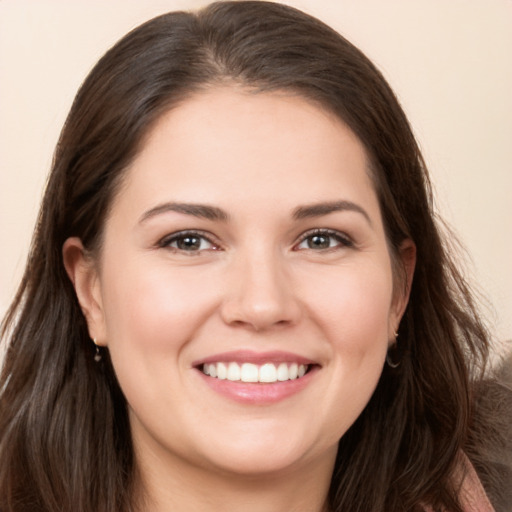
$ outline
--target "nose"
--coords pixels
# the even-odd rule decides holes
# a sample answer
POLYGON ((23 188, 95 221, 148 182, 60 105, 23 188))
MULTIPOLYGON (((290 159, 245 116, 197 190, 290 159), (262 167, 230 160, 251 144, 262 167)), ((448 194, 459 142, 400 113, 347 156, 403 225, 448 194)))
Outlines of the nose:
POLYGON ((262 331, 277 327, 296 324, 300 317, 300 304, 294 292, 294 288, 284 262, 274 255, 264 256, 260 253, 241 258, 231 267, 228 279, 228 287, 221 308, 221 314, 224 322, 232 326, 244 327, 254 331, 262 331))

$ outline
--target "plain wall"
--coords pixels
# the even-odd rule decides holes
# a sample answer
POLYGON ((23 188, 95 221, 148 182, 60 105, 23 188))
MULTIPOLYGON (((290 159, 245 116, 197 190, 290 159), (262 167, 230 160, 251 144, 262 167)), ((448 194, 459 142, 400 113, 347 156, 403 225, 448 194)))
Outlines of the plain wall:
MULTIPOLYGON (((492 305, 489 322, 498 339, 512 339, 512 4, 508 0, 292 0, 285 3, 301 8, 329 23, 362 49, 380 68, 397 94, 408 115, 428 163, 437 196, 438 210, 455 230, 468 252, 467 277, 484 292, 492 305)), ((122 0, 98 1, 0 0, 0 317, 6 311, 21 276, 46 177, 59 132, 77 89, 87 73, 106 49, 131 28, 156 15, 170 10, 196 8, 207 2, 196 0, 122 0)))

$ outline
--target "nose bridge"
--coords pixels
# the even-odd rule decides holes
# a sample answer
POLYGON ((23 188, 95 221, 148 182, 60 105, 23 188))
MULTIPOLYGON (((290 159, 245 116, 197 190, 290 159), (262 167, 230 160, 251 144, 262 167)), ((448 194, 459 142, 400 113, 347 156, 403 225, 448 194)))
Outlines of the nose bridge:
POLYGON ((230 280, 230 287, 224 305, 224 317, 227 322, 246 325, 256 330, 261 330, 276 325, 281 325, 295 322, 299 311, 298 304, 294 295, 289 271, 286 266, 285 257, 269 244, 261 245, 248 250, 241 250, 235 259, 230 280))

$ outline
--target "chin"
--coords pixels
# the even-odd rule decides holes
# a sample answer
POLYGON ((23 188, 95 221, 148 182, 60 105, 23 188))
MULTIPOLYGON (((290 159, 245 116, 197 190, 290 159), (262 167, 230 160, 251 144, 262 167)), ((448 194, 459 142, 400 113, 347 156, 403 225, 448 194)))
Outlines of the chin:
POLYGON ((237 442, 233 436, 223 444, 220 439, 214 444, 209 446, 209 456, 210 462, 222 471, 239 475, 255 477, 290 472, 306 464, 317 455, 330 449, 335 453, 337 449, 337 442, 334 447, 321 449, 318 445, 308 445, 305 441, 305 435, 290 436, 286 429, 281 428, 280 433, 261 432, 239 436, 237 442))
POLYGON ((281 453, 254 453, 250 450, 243 453, 231 454, 224 454, 224 456, 215 460, 214 464, 221 472, 233 474, 245 477, 251 477, 255 478, 269 476, 274 476, 278 474, 288 473, 301 466, 302 459, 295 454, 281 453))

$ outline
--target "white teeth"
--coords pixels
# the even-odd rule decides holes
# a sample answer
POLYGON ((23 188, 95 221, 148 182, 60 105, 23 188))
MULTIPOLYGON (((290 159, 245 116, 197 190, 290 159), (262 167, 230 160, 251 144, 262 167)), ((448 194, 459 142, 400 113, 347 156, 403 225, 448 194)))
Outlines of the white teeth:
POLYGON ((234 381, 236 381, 240 380, 241 375, 241 371, 239 366, 236 362, 232 362, 228 364, 227 375, 227 380, 234 381))
POLYGON ((259 381, 268 383, 277 382, 277 371, 275 365, 270 363, 262 365, 259 371, 259 381))
POLYGON ((238 381, 249 383, 269 383, 282 382, 303 377, 307 373, 308 366, 295 363, 281 363, 277 366, 272 363, 266 363, 260 366, 250 363, 244 363, 240 366, 237 362, 232 362, 228 363, 222 362, 210 364, 204 364, 202 370, 205 375, 223 380, 238 381))
POLYGON ((223 363, 218 363, 217 366, 217 377, 218 379, 225 380, 227 377, 227 368, 225 364, 223 363))
POLYGON ((285 381, 290 379, 289 373, 288 366, 286 363, 282 363, 278 366, 277 371, 277 380, 280 381, 285 381))
POLYGON ((241 367, 240 376, 240 380, 244 382, 258 382, 258 366, 250 363, 244 363, 241 367))

